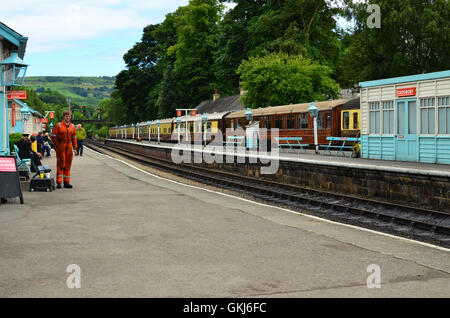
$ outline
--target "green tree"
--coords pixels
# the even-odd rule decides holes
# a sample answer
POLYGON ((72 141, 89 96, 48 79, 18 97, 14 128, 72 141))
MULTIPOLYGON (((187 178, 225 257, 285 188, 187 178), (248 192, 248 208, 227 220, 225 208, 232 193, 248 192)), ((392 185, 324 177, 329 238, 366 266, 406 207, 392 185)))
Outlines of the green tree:
POLYGON ((175 56, 174 71, 174 78, 178 81, 177 85, 183 88, 183 99, 179 101, 182 105, 190 105, 194 106, 203 100, 209 99, 214 87, 213 54, 217 45, 218 24, 223 7, 217 0, 190 0, 189 4, 181 9, 181 13, 176 20, 177 40, 176 44, 168 48, 167 54, 175 56))
POLYGON ((343 41, 344 53, 338 63, 339 82, 349 85, 354 84, 360 81, 416 74, 450 69, 450 2, 446 0, 406 0, 402 1, 388 0, 373 0, 369 3, 379 5, 381 12, 381 28, 369 28, 366 22, 370 13, 366 12, 368 3, 354 3, 350 1, 348 5, 349 18, 355 17, 356 25, 352 33, 345 36, 343 41))
POLYGON ((339 97, 339 86, 331 77, 332 70, 328 66, 324 66, 310 60, 299 55, 290 55, 283 53, 271 53, 261 57, 255 57, 251 58, 247 61, 243 61, 237 72, 241 75, 241 84, 243 89, 247 91, 245 95, 241 98, 245 106, 250 108, 284 105, 292 103, 297 103, 326 100, 339 97))

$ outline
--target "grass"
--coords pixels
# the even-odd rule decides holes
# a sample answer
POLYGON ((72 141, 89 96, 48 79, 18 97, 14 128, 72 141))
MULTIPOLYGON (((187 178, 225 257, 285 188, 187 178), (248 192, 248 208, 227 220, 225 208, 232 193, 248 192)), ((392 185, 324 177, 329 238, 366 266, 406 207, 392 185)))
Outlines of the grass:
POLYGON ((55 76, 35 76, 25 78, 24 86, 29 87, 35 90, 39 93, 44 90, 49 89, 53 91, 57 91, 66 96, 71 98, 73 103, 92 105, 96 105, 104 98, 108 98, 113 90, 115 78, 113 77, 77 77, 55 76))

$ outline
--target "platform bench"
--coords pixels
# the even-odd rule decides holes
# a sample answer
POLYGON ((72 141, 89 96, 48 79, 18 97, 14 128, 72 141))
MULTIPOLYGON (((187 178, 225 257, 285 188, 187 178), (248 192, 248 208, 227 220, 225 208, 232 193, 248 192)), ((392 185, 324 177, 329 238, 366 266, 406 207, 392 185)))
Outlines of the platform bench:
POLYGON ((346 145, 346 142, 360 142, 360 138, 346 137, 327 137, 326 139, 330 142, 326 145, 320 145, 318 146, 324 148, 322 152, 322 156, 323 155, 327 152, 331 155, 331 150, 336 150, 336 156, 338 156, 340 152, 341 153, 345 156, 344 150, 351 150, 353 147, 353 145, 346 145), (342 141, 342 145, 332 145, 333 141, 334 143, 336 141, 342 141))
POLYGON ((280 149, 284 148, 288 148, 287 152, 296 151, 299 153, 301 151, 306 152, 306 149, 303 147, 309 146, 309 144, 303 144, 301 143, 302 139, 302 137, 274 137, 274 139, 277 143, 280 149), (299 147, 298 149, 293 147, 299 147))

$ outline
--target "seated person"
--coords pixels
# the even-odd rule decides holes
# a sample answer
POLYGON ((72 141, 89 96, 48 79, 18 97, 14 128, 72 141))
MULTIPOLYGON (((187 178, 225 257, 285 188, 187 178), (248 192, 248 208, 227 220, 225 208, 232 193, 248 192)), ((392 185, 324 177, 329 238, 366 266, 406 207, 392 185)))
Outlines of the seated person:
MULTIPOLYGON (((22 139, 21 139, 15 143, 17 146, 19 150, 19 154, 20 159, 25 159, 29 158, 29 159, 33 160, 34 166, 36 167, 40 165, 41 165, 40 156, 41 155, 33 151, 32 148, 32 143, 28 138, 29 134, 23 134, 23 135, 22 139)), ((37 172, 33 166, 32 164, 31 169, 33 172, 37 172)), ((36 143, 35 138, 34 136, 31 136, 32 140, 36 143)), ((35 144, 36 150, 37 148, 37 144, 35 144)))

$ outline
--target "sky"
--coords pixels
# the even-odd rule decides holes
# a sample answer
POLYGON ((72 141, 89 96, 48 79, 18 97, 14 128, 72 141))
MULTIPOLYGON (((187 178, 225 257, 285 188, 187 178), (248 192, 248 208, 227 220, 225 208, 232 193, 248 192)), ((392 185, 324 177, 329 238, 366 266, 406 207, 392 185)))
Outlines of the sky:
POLYGON ((21 0, 7 5, 3 5, 0 15, 0 21, 24 36, 29 38, 24 60, 28 65, 27 76, 116 76, 125 66, 122 56, 136 43, 141 40, 143 28, 148 25, 162 22, 167 14, 174 11, 180 6, 188 5, 189 0, 37 0, 21 0))

